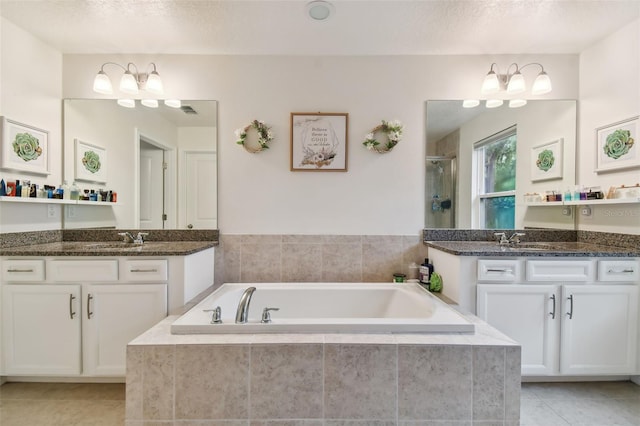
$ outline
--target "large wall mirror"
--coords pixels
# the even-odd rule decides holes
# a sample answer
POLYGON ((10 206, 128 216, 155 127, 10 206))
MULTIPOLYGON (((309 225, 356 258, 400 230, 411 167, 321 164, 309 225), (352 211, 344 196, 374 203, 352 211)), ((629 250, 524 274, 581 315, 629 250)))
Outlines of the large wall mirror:
POLYGON ((65 209, 64 225, 65 229, 90 228, 151 229, 217 229, 217 101, 182 101, 181 108, 171 108, 160 102, 158 108, 149 108, 136 103, 135 108, 125 108, 110 100, 66 99, 63 106, 64 118, 64 178, 70 186, 74 181, 81 190, 111 190, 117 192, 117 204, 108 206, 85 204, 69 206, 65 209), (101 158, 99 173, 82 169, 83 153, 94 150, 101 158))
MULTIPOLYGON (((520 229, 528 227, 575 229, 573 213, 567 216, 560 205, 554 207, 525 205, 525 194, 572 190, 575 186, 576 130, 576 100, 536 100, 518 108, 509 108, 508 103, 496 108, 486 108, 484 102, 474 108, 463 108, 463 100, 435 100, 426 102, 426 135, 425 228, 452 228, 471 229, 486 228, 483 216, 487 210, 477 194, 485 179, 481 171, 487 167, 478 156, 478 149, 486 142, 506 132, 514 134, 511 144, 494 152, 512 162, 513 174, 510 178, 514 196, 509 203, 503 203, 514 216, 513 227, 520 229), (536 162, 541 153, 549 148, 553 152, 555 164, 553 172, 546 175, 544 171, 537 169, 536 162)), ((495 199, 494 205, 503 200, 495 199)))

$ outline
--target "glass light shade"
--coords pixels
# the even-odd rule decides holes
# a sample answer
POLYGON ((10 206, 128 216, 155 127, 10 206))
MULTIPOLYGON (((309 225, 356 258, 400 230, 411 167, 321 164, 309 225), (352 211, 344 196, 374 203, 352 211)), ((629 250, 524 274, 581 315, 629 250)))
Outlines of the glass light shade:
POLYGON ((127 70, 123 75, 121 79, 119 88, 122 92, 130 94, 138 94, 139 91, 137 82, 135 76, 131 72, 127 70))
POLYGON ((503 100, 495 99, 490 99, 486 101, 486 107, 489 108, 494 108, 499 107, 503 105, 503 100))
POLYGON ((135 108, 135 101, 132 99, 118 99, 117 102, 117 104, 123 107, 130 108, 135 108))
POLYGON ((475 99, 469 99, 463 101, 463 108, 472 108, 477 107, 480 103, 480 101, 475 99))
POLYGON ((181 106, 181 101, 176 99, 168 99, 164 101, 164 103, 165 105, 172 108, 180 108, 181 106))
POLYGON ((488 94, 497 93, 500 89, 500 83, 498 77, 494 71, 490 71, 485 77, 481 89, 481 94, 488 94))
POLYGON ((153 108, 157 108, 158 106, 158 101, 155 99, 143 99, 142 101, 141 99, 141 104, 146 107, 153 108))
POLYGON ((113 89, 112 84, 109 78, 104 71, 100 70, 96 76, 94 80, 93 86, 93 90, 98 93, 105 94, 113 94, 113 89))
POLYGON ((532 88, 532 95, 540 95, 548 93, 552 91, 552 87, 550 79, 546 72, 542 71, 537 77, 534 82, 532 88))
POLYGON ((524 92, 526 88, 524 78, 520 72, 516 71, 511 77, 508 84, 507 89, 507 93, 511 94, 515 94, 524 92))
POLYGON ((159 75, 156 71, 152 71, 148 76, 145 87, 146 91, 154 94, 161 95, 163 94, 163 85, 159 75))
POLYGON ((514 99, 509 101, 509 107, 512 108, 518 108, 526 105, 527 103, 527 101, 523 99, 514 99))

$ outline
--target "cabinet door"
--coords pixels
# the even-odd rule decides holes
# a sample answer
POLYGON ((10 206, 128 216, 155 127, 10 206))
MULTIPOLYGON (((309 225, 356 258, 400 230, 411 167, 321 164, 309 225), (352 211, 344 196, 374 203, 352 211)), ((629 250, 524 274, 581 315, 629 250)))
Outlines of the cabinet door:
POLYGON ((4 285, 2 295, 3 307, 2 312, 3 346, 5 367, 4 374, 9 375, 79 375, 81 370, 81 352, 80 285, 4 285))
POLYGON ((522 353, 522 375, 548 375, 556 373, 558 368, 558 353, 560 309, 558 297, 558 285, 524 285, 480 284, 477 288, 477 310, 478 316, 520 344, 522 353))
POLYGON ((89 285, 83 286, 83 294, 85 306, 82 313, 83 317, 84 374, 95 376, 124 376, 126 372, 126 344, 167 316, 167 284, 131 284, 89 285))
POLYGON ((637 343, 638 311, 638 288, 634 285, 565 285, 563 289, 563 311, 561 353, 561 374, 633 374, 635 370, 637 343))

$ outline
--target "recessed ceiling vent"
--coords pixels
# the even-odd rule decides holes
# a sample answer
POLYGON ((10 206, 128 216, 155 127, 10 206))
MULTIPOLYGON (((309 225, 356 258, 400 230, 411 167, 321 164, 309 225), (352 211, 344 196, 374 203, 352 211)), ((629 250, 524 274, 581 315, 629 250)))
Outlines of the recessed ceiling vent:
POLYGON ((199 113, 189 105, 183 105, 179 108, 186 114, 192 114, 196 115, 199 113))

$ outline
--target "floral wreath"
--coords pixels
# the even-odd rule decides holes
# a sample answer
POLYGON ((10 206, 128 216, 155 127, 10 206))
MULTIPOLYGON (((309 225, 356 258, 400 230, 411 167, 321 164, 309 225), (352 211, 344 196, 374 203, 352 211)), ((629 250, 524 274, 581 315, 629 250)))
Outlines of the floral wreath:
POLYGON ((250 124, 242 128, 235 130, 235 134, 238 139, 236 143, 243 146, 245 150, 251 153, 256 153, 269 148, 268 143, 273 140, 274 137, 270 127, 268 127, 262 120, 253 120, 250 124), (253 148, 247 147, 245 143, 248 131, 252 128, 257 131, 259 148, 253 148))
POLYGON ((397 120, 389 121, 382 120, 382 124, 375 127, 365 137, 363 144, 367 149, 372 150, 378 153, 385 153, 389 152, 398 144, 401 139, 403 128, 402 123, 397 120), (386 143, 382 145, 376 138, 376 133, 384 133, 387 139, 386 143))

